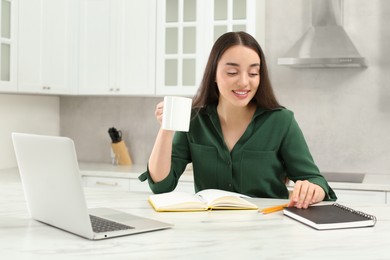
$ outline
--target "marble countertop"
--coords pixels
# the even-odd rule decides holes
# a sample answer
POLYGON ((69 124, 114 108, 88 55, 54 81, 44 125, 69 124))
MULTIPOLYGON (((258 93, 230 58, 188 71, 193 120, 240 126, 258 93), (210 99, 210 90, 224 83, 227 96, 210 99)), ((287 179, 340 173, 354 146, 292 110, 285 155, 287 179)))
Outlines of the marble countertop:
MULTIPOLYGON (((156 213, 146 201, 150 193, 135 193, 116 190, 85 188, 85 196, 89 207, 109 207, 142 216, 174 224, 172 229, 158 231, 98 241, 91 241, 33 220, 29 216, 17 170, 12 169, 0 171, 0 250, 2 259, 37 259, 41 260, 74 259, 216 259, 377 259, 388 259, 390 242, 390 206, 382 205, 363 206, 355 205, 354 208, 376 216, 378 220, 376 227, 325 231, 318 231, 286 217, 280 212, 264 215, 254 211, 224 211, 156 213)), ((279 204, 286 201, 267 199, 253 199, 261 208, 279 204)))
MULTIPOLYGON (((80 168, 81 174, 85 176, 115 177, 124 178, 138 178, 139 175, 146 170, 146 165, 139 165, 123 166, 107 164, 96 163, 92 163, 80 162, 80 168)), ((330 186, 334 189, 355 190, 386 191, 390 191, 390 174, 365 174, 365 176, 362 183, 342 182, 329 182, 330 186)), ((184 172, 180 179, 182 181, 193 181, 193 178, 191 168, 190 168, 184 172)))

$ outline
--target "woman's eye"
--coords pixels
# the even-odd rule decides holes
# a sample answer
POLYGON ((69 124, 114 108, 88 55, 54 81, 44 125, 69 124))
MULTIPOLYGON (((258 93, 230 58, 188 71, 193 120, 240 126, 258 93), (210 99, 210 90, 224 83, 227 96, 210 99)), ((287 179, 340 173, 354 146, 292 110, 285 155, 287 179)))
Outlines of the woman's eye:
POLYGON ((260 74, 260 67, 256 67, 258 66, 254 67, 248 70, 249 76, 254 77, 259 76, 260 74))
POLYGON ((228 70, 227 74, 231 76, 237 75, 237 72, 229 72, 228 70))

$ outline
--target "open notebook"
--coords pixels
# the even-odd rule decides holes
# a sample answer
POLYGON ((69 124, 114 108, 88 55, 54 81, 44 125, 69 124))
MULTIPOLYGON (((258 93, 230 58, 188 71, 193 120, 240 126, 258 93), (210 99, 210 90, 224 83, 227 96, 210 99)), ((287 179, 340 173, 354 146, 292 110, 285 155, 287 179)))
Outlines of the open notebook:
POLYGON ((173 225, 165 223, 129 214, 119 211, 105 208, 87 209, 74 144, 71 139, 64 137, 13 133, 12 137, 18 165, 26 200, 31 217, 36 220, 89 239, 101 239, 138 233, 168 228, 173 225))

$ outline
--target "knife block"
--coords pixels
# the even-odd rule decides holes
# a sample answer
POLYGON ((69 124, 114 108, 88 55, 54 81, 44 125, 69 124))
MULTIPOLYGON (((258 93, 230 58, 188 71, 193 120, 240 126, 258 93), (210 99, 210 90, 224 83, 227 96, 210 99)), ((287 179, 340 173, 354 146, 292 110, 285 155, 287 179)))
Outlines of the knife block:
POLYGON ((112 149, 115 155, 115 162, 119 165, 130 165, 132 164, 132 160, 130 156, 126 145, 124 141, 123 140, 117 143, 112 143, 112 149))

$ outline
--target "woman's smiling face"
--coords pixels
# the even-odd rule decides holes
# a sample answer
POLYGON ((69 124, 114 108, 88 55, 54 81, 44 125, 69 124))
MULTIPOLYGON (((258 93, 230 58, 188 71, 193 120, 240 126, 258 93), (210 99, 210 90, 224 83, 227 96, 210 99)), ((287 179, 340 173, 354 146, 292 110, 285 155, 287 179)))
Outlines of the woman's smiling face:
POLYGON ((226 50, 219 61, 216 74, 216 81, 220 95, 218 101, 235 106, 242 107, 247 106, 254 96, 258 88, 260 81, 260 57, 255 51, 247 47, 240 45, 236 45, 226 50))

